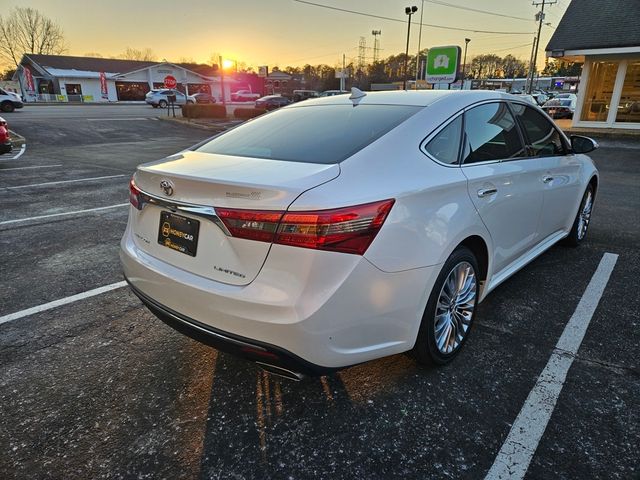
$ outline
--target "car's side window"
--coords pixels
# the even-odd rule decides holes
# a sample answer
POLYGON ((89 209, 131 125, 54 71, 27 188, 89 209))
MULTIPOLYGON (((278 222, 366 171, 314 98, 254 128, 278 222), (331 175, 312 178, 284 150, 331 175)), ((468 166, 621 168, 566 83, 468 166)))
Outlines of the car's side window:
POLYGON ((460 141, 462 130, 462 115, 460 115, 451 122, 430 140, 424 147, 425 151, 431 156, 442 163, 453 165, 457 164, 459 160, 459 155, 460 141))
POLYGON ((525 151, 515 119, 504 102, 495 102, 474 107, 465 112, 464 123, 464 139, 463 164, 470 164, 479 162, 501 160, 526 156, 525 151))
POLYGON ((540 157, 561 155, 565 155, 567 152, 559 132, 551 122, 541 114, 532 108, 521 104, 513 104, 512 107, 526 134, 534 155, 540 157))

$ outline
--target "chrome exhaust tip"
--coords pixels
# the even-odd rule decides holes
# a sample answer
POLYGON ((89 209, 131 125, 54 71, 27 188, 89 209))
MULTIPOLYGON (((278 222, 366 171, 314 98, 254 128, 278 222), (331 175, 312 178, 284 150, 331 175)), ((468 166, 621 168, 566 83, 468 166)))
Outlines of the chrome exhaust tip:
POLYGON ((303 374, 291 371, 287 369, 281 367, 260 362, 255 362, 260 368, 267 372, 289 380, 298 381, 302 381, 305 377, 303 374))

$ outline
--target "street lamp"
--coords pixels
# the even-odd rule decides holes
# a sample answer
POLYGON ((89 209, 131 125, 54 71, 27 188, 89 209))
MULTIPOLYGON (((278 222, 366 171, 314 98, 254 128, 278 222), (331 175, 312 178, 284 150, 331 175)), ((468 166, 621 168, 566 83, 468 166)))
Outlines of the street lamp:
POLYGON ((468 43, 472 40, 469 38, 465 38, 465 47, 463 65, 462 75, 462 79, 461 90, 465 89, 464 88, 464 84, 466 69, 466 63, 467 51, 468 43))
POLYGON ((406 87, 408 75, 408 51, 410 34, 411 16, 419 9, 415 6, 405 7, 405 12, 408 16, 408 25, 406 46, 404 68, 404 72, 403 89, 406 90, 406 87))

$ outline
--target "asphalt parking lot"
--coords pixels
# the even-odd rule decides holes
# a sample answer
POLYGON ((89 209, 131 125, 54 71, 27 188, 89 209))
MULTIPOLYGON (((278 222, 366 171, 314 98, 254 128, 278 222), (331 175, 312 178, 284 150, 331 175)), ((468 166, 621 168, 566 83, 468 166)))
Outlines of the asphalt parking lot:
POLYGON ((484 479, 508 443, 514 422, 518 431, 522 412, 552 356, 568 359, 570 367, 555 404, 543 395, 534 406, 553 411, 538 443, 526 445, 532 456, 525 479, 640 479, 640 370, 639 365, 640 255, 640 140, 603 139, 594 157, 602 176, 588 239, 577 249, 555 246, 494 291, 480 307, 473 334, 457 359, 449 367, 421 368, 407 355, 397 355, 347 369, 333 375, 296 383, 278 379, 245 362, 202 345, 171 330, 149 313, 127 288, 120 287, 119 241, 127 221, 128 180, 136 165, 179 151, 207 137, 207 132, 157 120, 158 111, 147 107, 33 107, 5 115, 12 128, 26 138, 27 150, 18 160, 0 162, 0 479, 168 478, 203 479, 429 478, 484 479), (594 312, 576 355, 555 347, 579 304, 593 300, 594 312), (601 299, 586 297, 606 253, 618 255, 610 275, 603 284, 601 299), (52 308, 46 304, 106 286, 106 291, 52 308))

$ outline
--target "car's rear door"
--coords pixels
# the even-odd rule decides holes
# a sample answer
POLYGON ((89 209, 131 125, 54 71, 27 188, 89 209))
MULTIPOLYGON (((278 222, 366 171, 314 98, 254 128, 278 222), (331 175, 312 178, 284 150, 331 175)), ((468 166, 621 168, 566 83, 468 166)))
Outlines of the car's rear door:
POLYGON ((540 185, 543 189, 543 208, 540 223, 540 234, 544 237, 569 229, 575 215, 575 208, 577 201, 581 198, 583 187, 580 180, 580 173, 581 163, 570 151, 557 128, 549 119, 535 109, 522 104, 512 104, 513 111, 522 128, 526 141, 532 157, 543 169, 539 178, 540 185))
POLYGON ((506 102, 489 102, 468 108, 464 114, 464 133, 462 163, 462 170, 468 180, 468 192, 482 220, 490 232, 494 247, 494 272, 499 272, 519 257, 538 241, 538 224, 543 202, 543 191, 539 180, 542 174, 541 166, 528 156, 519 128, 506 102))

